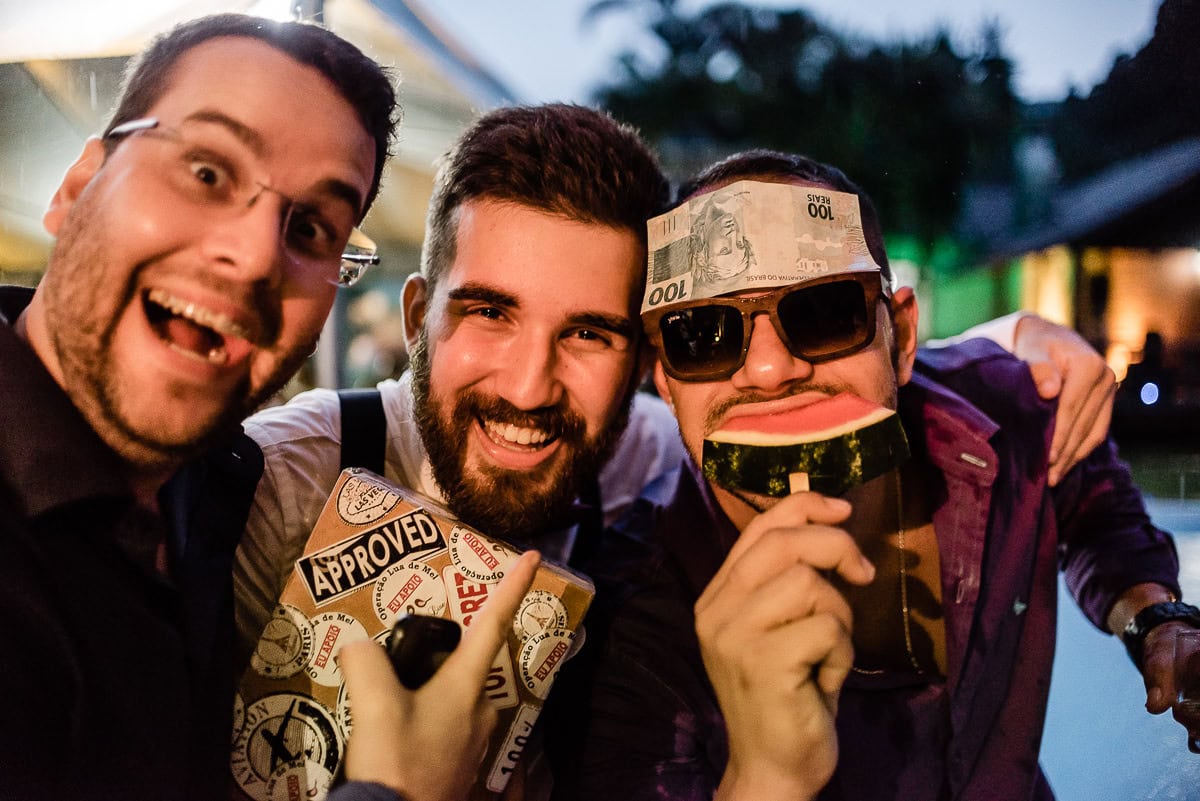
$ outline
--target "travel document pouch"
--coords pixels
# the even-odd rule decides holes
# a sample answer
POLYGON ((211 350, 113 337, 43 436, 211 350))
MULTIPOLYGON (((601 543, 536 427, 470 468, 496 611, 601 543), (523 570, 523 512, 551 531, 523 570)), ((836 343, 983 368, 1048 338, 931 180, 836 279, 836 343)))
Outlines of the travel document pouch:
MULTIPOLYGON (((335 653, 345 643, 365 637, 383 641, 397 617, 411 613, 449 617, 467 627, 519 553, 515 548, 461 523, 438 505, 369 471, 351 467, 341 473, 242 678, 236 702, 231 767, 234 783, 242 794, 256 801, 299 798, 320 799, 327 793, 345 751, 352 718, 335 653)), ((485 692, 500 714, 471 796, 483 799, 504 789, 560 666, 571 656, 595 588, 587 578, 544 560, 514 619, 509 636, 486 681, 485 692)))

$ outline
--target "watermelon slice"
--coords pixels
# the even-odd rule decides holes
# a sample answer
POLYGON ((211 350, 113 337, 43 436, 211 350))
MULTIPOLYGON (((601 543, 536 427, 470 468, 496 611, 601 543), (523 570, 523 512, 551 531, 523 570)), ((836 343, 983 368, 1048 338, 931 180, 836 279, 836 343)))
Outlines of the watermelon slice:
POLYGON ((781 498, 795 491, 807 489, 833 496, 901 465, 909 456, 908 444, 897 413, 850 393, 843 393, 783 414, 736 417, 704 439, 703 470, 705 477, 726 487, 781 498))

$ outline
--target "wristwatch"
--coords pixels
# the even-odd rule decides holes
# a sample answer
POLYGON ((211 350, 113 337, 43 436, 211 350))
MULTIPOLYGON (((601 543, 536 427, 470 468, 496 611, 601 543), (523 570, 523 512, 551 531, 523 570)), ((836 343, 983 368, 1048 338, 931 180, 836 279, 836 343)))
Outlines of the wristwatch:
POLYGON ((1130 621, 1122 633, 1122 638, 1130 657, 1137 668, 1141 670, 1145 638, 1152 629, 1161 624, 1172 621, 1182 621, 1195 628, 1200 629, 1200 608, 1180 601, 1168 601, 1149 605, 1136 614, 1130 621))

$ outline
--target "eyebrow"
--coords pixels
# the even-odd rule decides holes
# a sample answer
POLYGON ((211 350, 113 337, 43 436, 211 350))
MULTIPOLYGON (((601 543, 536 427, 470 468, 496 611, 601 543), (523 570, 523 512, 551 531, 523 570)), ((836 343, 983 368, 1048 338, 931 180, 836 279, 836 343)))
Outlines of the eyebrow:
MULTIPOLYGON (((519 309, 522 305, 516 296, 488 285, 475 282, 469 282, 447 291, 447 298, 453 301, 475 301, 506 308, 519 309)), ((634 338, 634 326, 632 320, 626 317, 595 312, 577 312, 567 316, 568 323, 578 326, 601 329, 630 339, 634 338)))
POLYGON ((584 327, 595 328, 608 331, 614 334, 633 340, 635 330, 632 322, 629 318, 597 313, 581 313, 570 317, 571 322, 584 327))
MULTIPOLYGON (((245 145, 259 158, 263 158, 266 149, 266 142, 259 132, 229 115, 214 109, 200 109, 184 117, 184 123, 193 122, 213 124, 224 128, 245 145)), ((355 210, 356 215, 362 215, 364 196, 352 185, 337 178, 327 178, 320 181, 316 186, 318 193, 332 196, 343 200, 355 210)))
POLYGON ((458 287, 448 290, 447 296, 450 300, 459 301, 476 301, 509 308, 520 308, 520 302, 514 295, 499 290, 488 285, 475 282, 466 282, 458 287))

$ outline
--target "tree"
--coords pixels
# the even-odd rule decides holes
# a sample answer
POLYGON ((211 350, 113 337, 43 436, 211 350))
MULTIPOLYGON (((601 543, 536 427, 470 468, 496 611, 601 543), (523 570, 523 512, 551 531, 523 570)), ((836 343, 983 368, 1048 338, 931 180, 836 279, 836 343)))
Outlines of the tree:
POLYGON ((591 7, 592 15, 634 7, 652 12, 649 29, 666 54, 659 64, 648 64, 631 53, 622 56, 623 79, 599 91, 598 100, 617 116, 636 125, 660 148, 666 168, 683 173, 728 152, 758 146, 801 152, 841 167, 873 196, 890 231, 933 241, 952 231, 963 186, 973 180, 1008 180, 1012 174, 1012 148, 1020 107, 1011 87, 1012 65, 1003 52, 1001 32, 995 23, 985 26, 977 52, 959 54, 945 31, 939 30, 919 42, 879 43, 848 37, 826 27, 802 10, 776 10, 726 3, 710 6, 690 16, 678 13, 674 0, 602 0, 591 7))
POLYGON ((1049 126, 1067 180, 1077 180, 1115 163, 1188 137, 1200 136, 1200 47, 1200 3, 1195 0, 1165 0, 1160 4, 1153 38, 1133 56, 1123 55, 1116 58, 1108 76, 1085 97, 1070 95, 1049 126))

